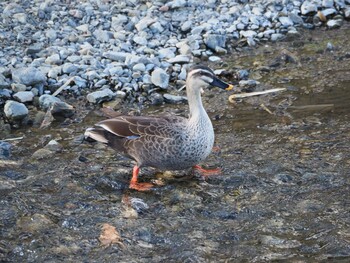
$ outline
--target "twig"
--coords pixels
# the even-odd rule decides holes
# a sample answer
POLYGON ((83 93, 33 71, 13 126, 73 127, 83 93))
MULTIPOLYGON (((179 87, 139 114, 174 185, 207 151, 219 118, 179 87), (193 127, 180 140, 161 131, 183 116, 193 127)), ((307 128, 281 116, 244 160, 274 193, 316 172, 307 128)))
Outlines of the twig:
POLYGON ((56 96, 65 88, 72 82, 75 80, 75 77, 71 77, 71 78, 67 80, 64 84, 53 93, 52 96, 56 96))
POLYGON ((25 137, 23 136, 21 137, 17 137, 13 138, 3 139, 0 141, 12 141, 21 140, 25 137))
POLYGON ((266 111, 270 114, 273 115, 273 112, 272 114, 271 110, 268 109, 264 104, 260 104, 260 107, 266 111))
POLYGON ((229 97, 229 101, 232 103, 234 103, 235 98, 236 99, 249 97, 254 96, 262 95, 270 93, 272 93, 280 91, 284 91, 287 89, 285 88, 277 88, 268 90, 263 91, 253 92, 248 93, 234 94, 230 96, 229 97))

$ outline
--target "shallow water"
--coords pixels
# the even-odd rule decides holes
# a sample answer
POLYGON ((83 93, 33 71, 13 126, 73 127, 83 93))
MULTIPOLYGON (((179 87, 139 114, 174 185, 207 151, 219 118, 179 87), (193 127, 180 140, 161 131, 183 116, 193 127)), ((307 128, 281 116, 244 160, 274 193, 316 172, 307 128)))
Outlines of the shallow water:
MULTIPOLYGON (((222 150, 210 156, 204 165, 223 168, 222 175, 203 180, 197 176, 180 176, 190 174, 188 170, 175 175, 159 173, 150 168, 142 170, 141 181, 150 181, 156 178, 163 185, 148 193, 127 190, 133 164, 102 145, 80 144, 81 135, 86 127, 103 118, 81 104, 74 122, 56 123, 46 130, 33 128, 19 129, 6 137, 24 137, 10 142, 14 145, 11 159, 0 163, 0 259, 6 262, 255 262, 287 260, 291 262, 348 262, 350 258, 350 141, 350 45, 350 28, 348 24, 339 30, 327 31, 308 31, 300 39, 276 44, 267 43, 256 49, 235 53, 225 61, 228 68, 248 68, 252 77, 261 82, 257 89, 286 87, 288 91, 243 99, 234 104, 228 102, 229 93, 212 89, 202 96, 216 131, 216 143, 222 150), (116 245, 102 247, 98 240, 103 222, 113 225, 120 233, 124 246, 116 245), (42 149, 52 139, 56 139, 63 148, 41 152, 41 157, 31 157, 36 150, 42 149), (263 68, 279 61, 285 49, 289 51, 294 62, 283 62, 268 71, 263 68), (333 42, 335 51, 325 51, 327 42, 333 42)), ((168 111, 186 115, 187 105, 169 105, 143 110, 142 114, 157 114, 168 111)))

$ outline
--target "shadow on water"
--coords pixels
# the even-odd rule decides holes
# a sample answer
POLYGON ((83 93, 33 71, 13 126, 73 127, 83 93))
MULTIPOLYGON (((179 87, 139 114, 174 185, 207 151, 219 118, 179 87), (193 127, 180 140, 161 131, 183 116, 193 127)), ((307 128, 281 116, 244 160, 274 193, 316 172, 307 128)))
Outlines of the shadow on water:
MULTIPOLYGON (((146 194, 127 190, 133 164, 102 145, 89 145, 80 141, 84 129, 103 117, 90 113, 80 122, 64 125, 57 123, 45 131, 33 128, 18 130, 10 136, 25 136, 22 140, 12 142, 14 146, 12 157, 1 165, 0 186, 0 259, 6 262, 249 262, 288 260, 292 262, 348 262, 350 258, 350 183, 350 122, 350 72, 349 25, 337 31, 316 31, 304 33, 307 37, 276 44, 267 43, 258 49, 234 54, 224 62, 229 66, 250 69, 251 76, 259 81, 258 90, 280 87, 288 88, 284 92, 239 100, 233 104, 228 102, 228 93, 215 90, 207 91, 203 99, 216 131, 216 142, 222 151, 211 155, 206 164, 220 167, 224 170, 222 176, 209 178, 206 182, 195 176, 181 177, 185 172, 179 174, 157 173, 152 169, 142 169, 142 181, 156 180, 163 185, 146 194), (120 233, 123 246, 100 247, 99 239, 103 222, 113 225, 120 233), (44 146, 53 138, 62 146, 52 149, 44 146), (326 51, 327 42, 334 43, 334 50, 326 51)), ((165 105, 161 107, 144 110, 143 114, 159 114, 163 112, 175 112, 186 116, 187 105, 165 105)))

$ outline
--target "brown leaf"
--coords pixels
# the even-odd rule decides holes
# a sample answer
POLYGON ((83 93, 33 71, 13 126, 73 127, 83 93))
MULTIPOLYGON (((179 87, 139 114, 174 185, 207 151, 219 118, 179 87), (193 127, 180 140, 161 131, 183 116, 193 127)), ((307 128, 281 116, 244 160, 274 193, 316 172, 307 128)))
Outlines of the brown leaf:
POLYGON ((107 223, 103 223, 105 224, 102 224, 102 231, 100 235, 99 240, 102 246, 106 247, 111 245, 113 244, 117 244, 124 248, 125 246, 122 242, 119 232, 117 231, 115 227, 107 223))

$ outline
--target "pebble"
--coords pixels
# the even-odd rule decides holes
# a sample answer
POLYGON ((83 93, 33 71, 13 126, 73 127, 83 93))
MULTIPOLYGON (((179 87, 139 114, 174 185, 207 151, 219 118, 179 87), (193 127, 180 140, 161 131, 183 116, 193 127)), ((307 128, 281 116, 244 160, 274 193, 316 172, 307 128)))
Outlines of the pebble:
POLYGON ((9 158, 11 154, 11 150, 12 146, 10 143, 4 141, 0 141, 0 159, 7 159, 9 158))
POLYGON ((343 23, 343 21, 339 19, 334 19, 327 21, 327 26, 331 29, 339 28, 343 23))
POLYGON ((20 91, 16 93, 13 96, 16 100, 23 103, 28 102, 32 102, 34 97, 34 96, 33 92, 29 91, 20 91))
POLYGON ((214 51, 215 51, 217 47, 219 47, 224 48, 226 45, 226 36, 224 35, 210 34, 205 37, 204 42, 208 48, 209 48, 214 51))
POLYGON ((87 95, 87 100, 91 103, 96 103, 94 104, 103 103, 101 102, 112 100, 115 96, 115 94, 108 88, 106 89, 104 89, 93 92, 87 95))
POLYGON ((9 88, 10 86, 9 82, 7 81, 5 77, 1 74, 0 75, 0 89, 9 88))
POLYGON ((24 119, 28 114, 28 110, 26 106, 22 103, 10 100, 8 100, 5 104, 4 110, 5 116, 11 120, 13 120, 15 121, 24 119))
POLYGON ((54 96, 46 94, 39 96, 39 104, 40 108, 46 111, 47 110, 55 103, 58 103, 63 102, 60 99, 54 96))
POLYGON ((46 76, 39 69, 32 67, 26 67, 28 68, 23 68, 13 69, 12 72, 12 78, 15 83, 25 84, 23 85, 30 86, 36 84, 41 84, 45 82, 46 80, 46 76))
POLYGON ((163 95, 163 96, 165 100, 166 101, 170 103, 179 103, 185 101, 187 101, 187 98, 182 96, 174 95, 166 93, 166 94, 163 95))
POLYGON ((169 63, 174 64, 183 64, 187 63, 186 64, 190 62, 191 58, 187 55, 177 55, 177 56, 168 60, 169 63))
POLYGON ((167 89, 169 84, 169 76, 166 72, 166 71, 161 68, 157 68, 152 72, 151 77, 151 81, 154 85, 164 89, 167 89))

